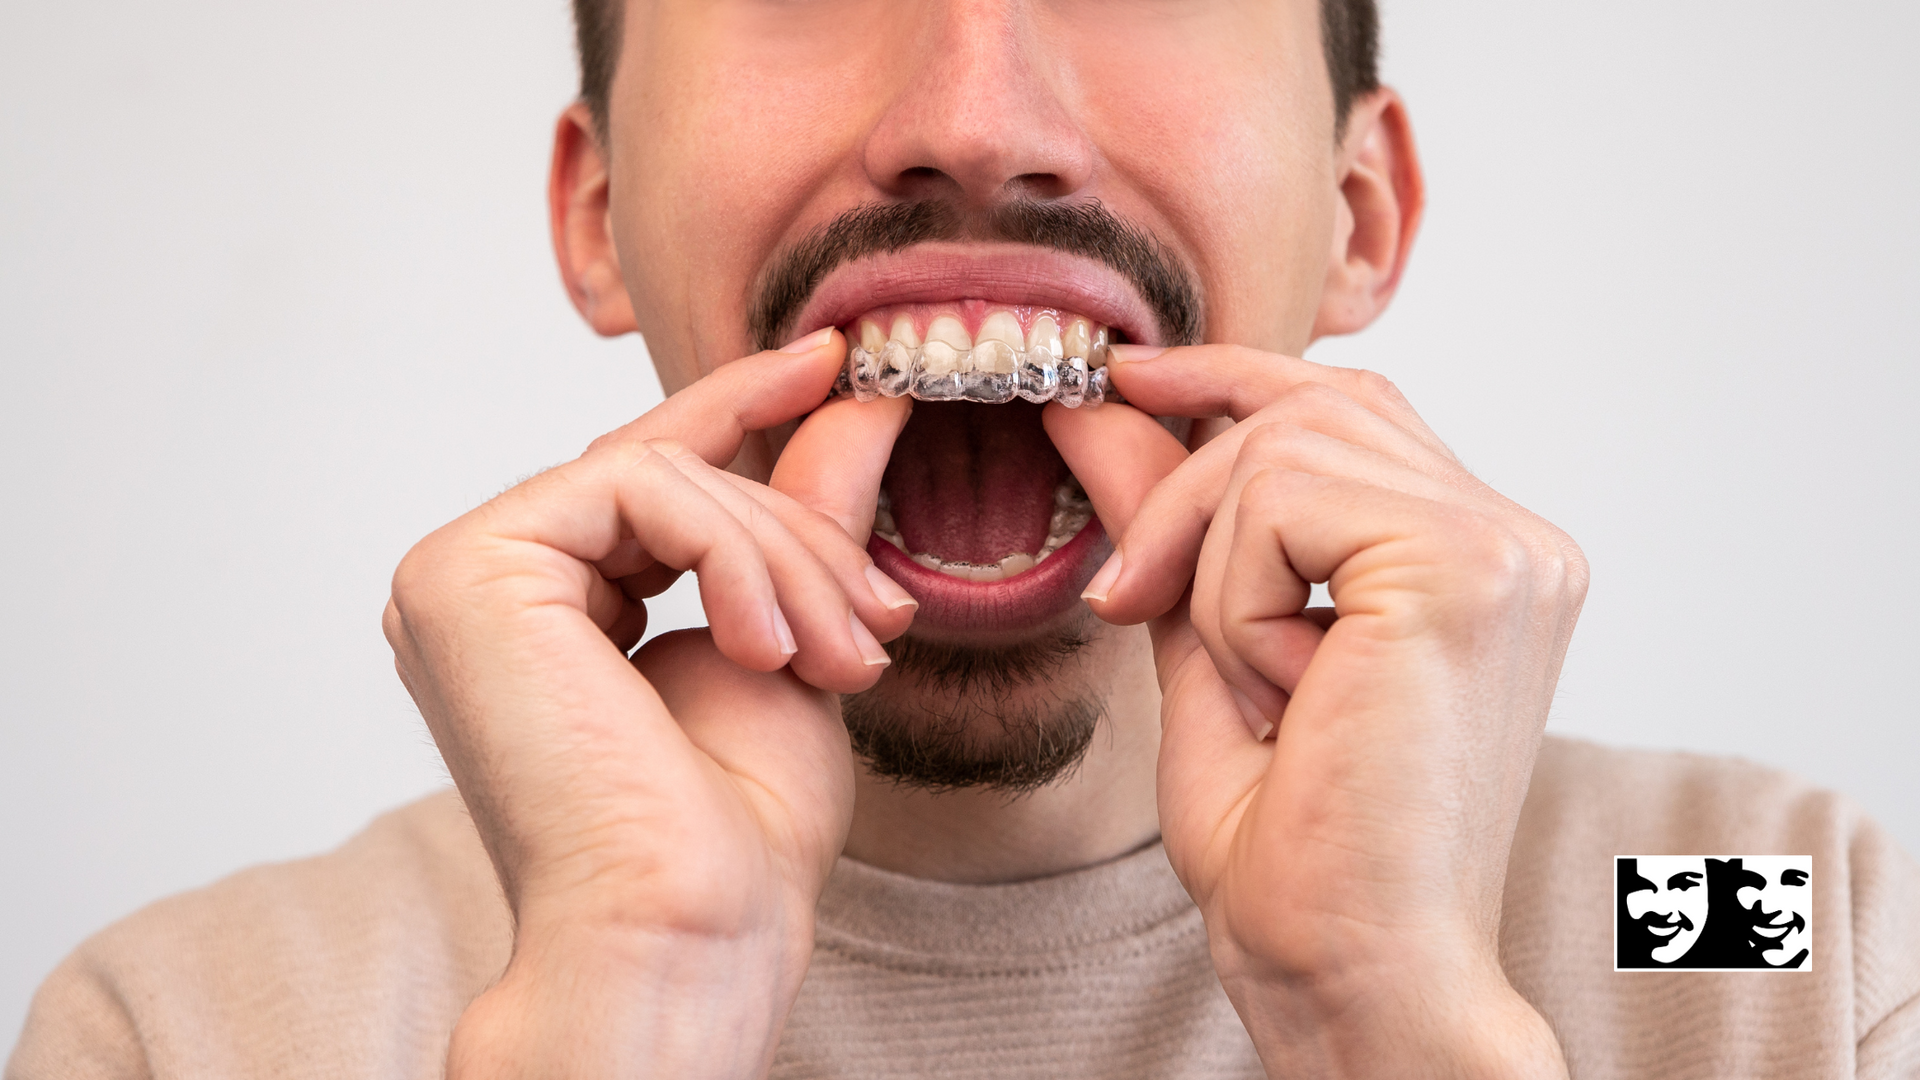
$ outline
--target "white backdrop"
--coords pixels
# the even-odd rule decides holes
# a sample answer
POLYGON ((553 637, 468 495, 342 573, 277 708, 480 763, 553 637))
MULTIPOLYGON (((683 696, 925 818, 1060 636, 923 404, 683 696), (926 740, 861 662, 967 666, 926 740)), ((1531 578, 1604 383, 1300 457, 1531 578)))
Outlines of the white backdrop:
MULTIPOLYGON (((377 621, 390 568, 417 537, 656 402, 659 391, 638 341, 600 342, 577 322, 555 282, 541 194, 550 126, 574 79, 564 3, 102 3, 0 7, 0 587, 0 1047, 9 1046, 34 985, 79 939, 145 902, 256 862, 325 850, 378 812, 444 782, 429 739, 393 674, 377 621)), ((1388 372, 1480 475, 1578 537, 1595 563, 1595 585, 1557 703, 1556 730, 1615 742, 1747 755, 1849 792, 1920 850, 1914 669, 1920 376, 1915 374, 1920 106, 1920 8, 1904 2, 1388 1, 1386 74, 1408 94, 1430 172, 1433 210, 1397 307, 1374 331, 1313 355, 1388 372)))

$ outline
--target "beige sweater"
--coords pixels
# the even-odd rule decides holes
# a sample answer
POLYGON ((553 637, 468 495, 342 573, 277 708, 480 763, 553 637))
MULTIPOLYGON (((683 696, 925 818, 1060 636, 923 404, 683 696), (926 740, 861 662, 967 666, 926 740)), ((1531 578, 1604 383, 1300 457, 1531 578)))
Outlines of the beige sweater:
MULTIPOLYGON (((1577 1077, 1920 1077, 1920 867, 1847 801, 1751 765, 1687 755, 1626 752, 1549 739, 1522 817, 1508 881, 1502 947, 1509 977, 1558 1030, 1577 1077), (1613 972, 1611 858, 1614 854, 1813 854, 1815 967, 1810 973, 1613 972)), ((465 1004, 499 972, 510 950, 509 923, 488 863, 455 795, 446 792, 385 816, 334 854, 246 871, 206 889, 159 902, 86 942, 42 986, 6 1075, 11 1080, 71 1077, 438 1077, 447 1032, 465 1004)), ((909 879, 843 859, 822 900, 815 957, 778 1054, 775 1077, 1259 1077, 1258 1061, 1210 968, 1201 920, 1156 847, 1060 877, 1006 886, 954 886, 909 879)))

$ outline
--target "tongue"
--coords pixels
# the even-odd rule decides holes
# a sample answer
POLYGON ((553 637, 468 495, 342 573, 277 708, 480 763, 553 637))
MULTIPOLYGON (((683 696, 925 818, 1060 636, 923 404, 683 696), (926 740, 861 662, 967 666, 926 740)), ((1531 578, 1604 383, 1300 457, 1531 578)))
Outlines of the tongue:
POLYGON ((1054 491, 1067 474, 1065 464, 1047 437, 1040 422, 1041 405, 1020 401, 1003 404, 918 403, 897 442, 882 483, 891 501, 891 513, 909 552, 930 553, 944 560, 988 564, 1016 552, 1037 553, 1044 545, 1051 521, 1054 491))

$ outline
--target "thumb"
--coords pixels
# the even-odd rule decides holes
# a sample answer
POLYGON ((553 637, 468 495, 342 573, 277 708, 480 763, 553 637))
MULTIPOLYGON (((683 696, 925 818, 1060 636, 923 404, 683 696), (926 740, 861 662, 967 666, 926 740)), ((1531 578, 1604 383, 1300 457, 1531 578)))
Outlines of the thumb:
POLYGON ((817 408, 797 429, 782 451, 768 485, 807 507, 835 519, 855 542, 865 544, 872 524, 881 481, 895 442, 911 413, 911 398, 880 398, 866 404, 847 397, 817 408))
POLYGON ((1149 492, 1189 457, 1188 449, 1152 416, 1123 403, 1110 403, 1097 408, 1068 409, 1056 403, 1047 405, 1041 417, 1047 434, 1093 503, 1098 518, 1117 548, 1149 492))

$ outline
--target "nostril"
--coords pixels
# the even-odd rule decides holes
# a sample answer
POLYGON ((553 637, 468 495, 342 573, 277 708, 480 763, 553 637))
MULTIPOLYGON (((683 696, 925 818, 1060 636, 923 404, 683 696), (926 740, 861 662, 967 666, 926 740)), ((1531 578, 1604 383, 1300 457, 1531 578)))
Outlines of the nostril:
POLYGON ((1062 177, 1054 173, 1026 173, 1014 177, 1005 184, 1008 193, 1020 197, 1037 200, 1053 200, 1063 198, 1073 193, 1072 188, 1062 177))
POLYGON ((903 198, 920 200, 951 199, 957 197, 961 190, 961 185, 943 170, 929 166, 916 166, 901 170, 896 176, 893 186, 895 194, 903 198))

